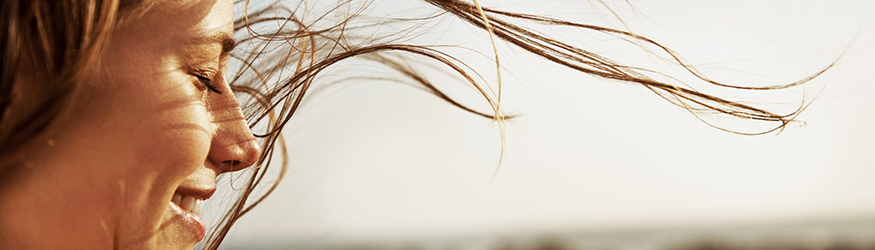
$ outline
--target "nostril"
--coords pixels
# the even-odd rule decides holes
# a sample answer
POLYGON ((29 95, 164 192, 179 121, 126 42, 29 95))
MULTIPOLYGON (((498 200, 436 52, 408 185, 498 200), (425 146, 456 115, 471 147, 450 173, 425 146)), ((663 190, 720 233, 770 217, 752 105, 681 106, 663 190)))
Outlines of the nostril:
POLYGON ((247 165, 242 164, 242 162, 238 160, 229 160, 223 162, 226 167, 227 165, 227 171, 234 171, 239 170, 243 168, 247 167, 247 165))
POLYGON ((220 172, 239 171, 257 163, 262 154, 258 142, 247 125, 243 121, 242 117, 238 120, 224 122, 220 122, 214 137, 212 139, 208 160, 212 162, 215 170, 220 172))
POLYGON ((219 173, 229 172, 242 170, 256 163, 260 155, 260 150, 254 139, 235 143, 223 143, 222 141, 228 138, 214 138, 208 157, 208 160, 212 162, 215 169, 219 173))

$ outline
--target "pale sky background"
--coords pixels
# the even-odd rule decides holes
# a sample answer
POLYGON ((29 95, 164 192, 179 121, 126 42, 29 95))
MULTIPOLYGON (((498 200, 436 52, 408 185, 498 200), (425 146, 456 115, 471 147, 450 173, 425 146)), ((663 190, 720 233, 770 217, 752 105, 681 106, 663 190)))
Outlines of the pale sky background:
MULTIPOLYGON (((467 113, 417 89, 402 84, 383 82, 343 84, 326 88, 309 102, 287 128, 291 164, 279 190, 237 224, 226 241, 241 243, 261 241, 308 242, 359 242, 501 234, 672 227, 686 227, 875 219, 875 69, 875 1, 857 0, 819 1, 772 1, 630 0, 637 13, 632 13, 623 1, 608 1, 633 31, 663 43, 699 65, 704 72, 725 81, 755 79, 768 83, 784 83, 810 75, 845 53, 838 64, 803 90, 819 97, 799 118, 807 123, 790 125, 783 133, 749 137, 715 130, 643 88, 634 85, 601 80, 534 59, 506 46, 499 47, 505 75, 504 111, 522 116, 507 122, 507 145, 504 162, 494 178, 500 145, 498 127, 490 121, 467 113)), ((625 29, 594 2, 580 0, 520 1, 481 1, 484 6, 557 16, 585 23, 608 24, 625 29)), ((487 37, 464 32, 471 28, 456 23, 454 32, 438 29, 419 38, 473 41, 465 46, 491 54, 487 37)), ((582 33, 559 33, 559 38, 577 42, 585 48, 598 48, 616 58, 635 58, 641 55, 635 48, 592 43, 582 33)), ((439 85, 479 110, 489 110, 476 94, 459 82, 448 81, 439 85)), ((416 1, 375 1, 373 16, 424 7, 416 1)), ((495 76, 494 66, 484 63, 474 66, 487 77, 495 76)), ((763 95, 771 97, 794 96, 804 89, 763 95)), ((474 58, 483 57, 469 53, 459 58, 474 58)))

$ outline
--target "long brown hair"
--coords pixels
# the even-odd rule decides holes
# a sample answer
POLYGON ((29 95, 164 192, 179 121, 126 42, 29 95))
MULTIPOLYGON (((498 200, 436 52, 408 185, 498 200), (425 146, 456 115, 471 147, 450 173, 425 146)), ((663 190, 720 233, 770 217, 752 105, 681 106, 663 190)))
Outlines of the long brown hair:
POLYGON ((93 67, 99 67, 99 59, 109 42, 112 33, 117 27, 126 23, 146 11, 148 6, 143 0, 32 0, 28 1, 3 1, 0 5, 0 23, 5 24, 6 30, 0 33, 0 57, 3 63, 0 69, 0 170, 19 158, 18 154, 26 148, 30 142, 45 139, 40 137, 53 129, 53 121, 66 114, 65 109, 74 102, 82 81, 93 67), (27 96, 16 96, 15 81, 26 81, 32 95, 27 96), (15 99, 24 109, 11 114, 9 107, 15 99))
MULTIPOLYGON (((205 248, 216 249, 235 222, 259 203, 277 187, 279 180, 274 181, 265 191, 256 195, 255 190, 272 166, 278 165, 280 180, 285 170, 285 146, 281 132, 301 105, 320 73, 350 58, 365 58, 395 70, 437 97, 465 111, 500 122, 512 117, 501 112, 500 84, 497 92, 477 76, 477 72, 436 45, 407 44, 400 35, 376 37, 360 33, 388 22, 415 22, 451 16, 463 21, 491 36, 563 67, 602 79, 639 85, 694 115, 724 116, 773 124, 769 128, 759 131, 742 131, 707 123, 715 128, 734 133, 750 135, 770 133, 785 128, 809 103, 801 97, 796 109, 782 114, 737 100, 723 98, 693 89, 678 76, 667 75, 657 70, 616 63, 614 59, 584 49, 585 45, 558 40, 534 31, 528 25, 561 26, 605 35, 634 45, 673 62, 701 83, 722 88, 752 91, 767 91, 791 88, 804 84, 829 69, 832 65, 792 83, 768 86, 748 86, 715 81, 702 74, 667 47, 647 37, 618 29, 567 21, 544 16, 503 11, 460 0, 422 0, 437 10, 435 15, 412 19, 359 20, 357 12, 343 12, 341 7, 349 5, 350 1, 341 2, 325 13, 309 13, 303 5, 289 6, 272 5, 252 10, 248 0, 236 0, 244 15, 235 21, 235 35, 241 45, 231 54, 238 67, 230 77, 232 90, 244 96, 241 104, 255 134, 262 144, 263 153, 248 175, 237 199, 208 236, 205 248), (482 112, 458 102, 418 71, 416 66, 394 55, 400 54, 434 62, 459 75, 481 94, 492 112, 482 112), (340 20, 326 21, 331 13, 343 16, 340 20), (674 80, 660 81, 648 76, 655 74, 674 80), (274 152, 280 153, 279 163, 272 159, 274 152)), ((0 6, 0 22, 8 25, 0 40, 0 51, 3 62, 0 77, 0 172, 9 165, 26 146, 51 130, 53 123, 75 99, 80 80, 88 67, 94 67, 113 30, 127 18, 146 10, 141 1, 96 0, 36 1, 4 1, 0 6), (38 96, 15 97, 11 88, 19 77, 37 83, 38 96), (15 98, 26 98, 30 109, 13 117, 6 109, 15 98)))
POLYGON ((749 86, 715 81, 702 74, 671 49, 647 37, 618 29, 567 21, 540 15, 510 12, 485 7, 464 0, 422 0, 438 10, 437 14, 416 19, 384 18, 379 21, 357 21, 357 14, 342 13, 344 17, 333 22, 325 21, 332 13, 355 8, 340 8, 351 1, 343 1, 326 13, 308 13, 303 4, 290 7, 275 5, 252 11, 248 10, 249 1, 241 1, 248 11, 235 23, 242 47, 255 49, 248 51, 235 51, 233 55, 240 65, 231 84, 236 91, 251 96, 242 105, 251 125, 261 124, 256 136, 263 138, 264 153, 235 204, 222 218, 221 224, 209 236, 205 248, 216 249, 234 222, 260 202, 276 188, 285 170, 285 149, 281 148, 282 161, 277 179, 259 196, 253 198, 253 190, 263 179, 272 164, 270 158, 277 146, 283 147, 281 132, 300 106, 308 92, 322 72, 350 58, 365 58, 397 71, 437 97, 462 110, 500 122, 513 116, 504 115, 500 108, 500 90, 494 93, 468 65, 440 49, 440 45, 417 45, 403 42, 402 37, 384 36, 356 33, 358 31, 393 22, 414 22, 450 16, 457 18, 490 35, 556 64, 589 75, 608 80, 641 85, 667 101, 697 116, 723 116, 772 124, 765 129, 757 131, 743 131, 702 121, 714 128, 732 133, 747 135, 760 135, 782 130, 796 118, 810 103, 803 95, 788 113, 779 113, 737 100, 724 98, 695 90, 679 76, 668 75, 656 70, 617 63, 611 58, 587 50, 578 45, 552 38, 534 31, 523 24, 570 27, 585 32, 596 32, 633 45, 674 63, 699 82, 720 88, 747 91, 768 91, 792 88, 806 83, 828 70, 832 64, 810 75, 790 83, 766 86, 749 86), (481 94, 492 112, 483 112, 461 104, 440 89, 407 61, 394 55, 405 54, 423 60, 430 60, 459 75, 481 94), (656 74, 672 81, 660 81, 648 76, 656 74), (329 23, 320 25, 320 21, 329 23))
MULTIPOLYGON (((0 13, 0 22, 7 24, 0 43, 0 51, 3 62, 0 77, 0 148, 0 162, 17 153, 28 143, 51 128, 52 123, 75 98, 78 88, 87 68, 97 63, 100 52, 105 46, 117 20, 119 1, 4 1, 0 13), (14 81, 26 79, 37 94, 30 96, 13 96, 14 81), (27 109, 12 115, 7 108, 14 99, 20 100, 27 109)), ((0 164, 1 168, 8 164, 0 164)))

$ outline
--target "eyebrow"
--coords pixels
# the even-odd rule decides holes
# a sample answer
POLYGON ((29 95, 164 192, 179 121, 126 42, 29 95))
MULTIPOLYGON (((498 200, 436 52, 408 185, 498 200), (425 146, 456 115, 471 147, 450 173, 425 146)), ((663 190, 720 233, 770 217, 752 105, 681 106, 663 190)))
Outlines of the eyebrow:
POLYGON ((228 54, 237 46, 237 42, 229 33, 223 32, 217 32, 212 34, 195 38, 192 43, 202 44, 217 43, 221 45, 222 47, 221 55, 223 56, 228 54))

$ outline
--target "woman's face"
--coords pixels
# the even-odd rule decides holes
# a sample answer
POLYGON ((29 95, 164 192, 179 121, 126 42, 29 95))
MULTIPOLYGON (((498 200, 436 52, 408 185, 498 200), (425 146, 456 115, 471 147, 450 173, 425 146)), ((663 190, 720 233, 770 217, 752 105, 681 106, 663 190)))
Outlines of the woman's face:
POLYGON ((82 99, 71 108, 70 115, 59 120, 61 127, 44 142, 44 149, 34 153, 25 166, 18 169, 13 183, 7 183, 0 206, 4 212, 0 220, 8 239, 29 248, 82 249, 120 248, 189 249, 204 237, 204 227, 199 218, 202 201, 213 195, 216 175, 251 165, 261 153, 243 117, 240 107, 225 79, 227 53, 234 45, 231 35, 233 31, 232 4, 230 0, 157 1, 143 16, 118 29, 112 36, 108 50, 82 90, 82 99), (210 81, 222 94, 214 93, 206 86, 210 81))

